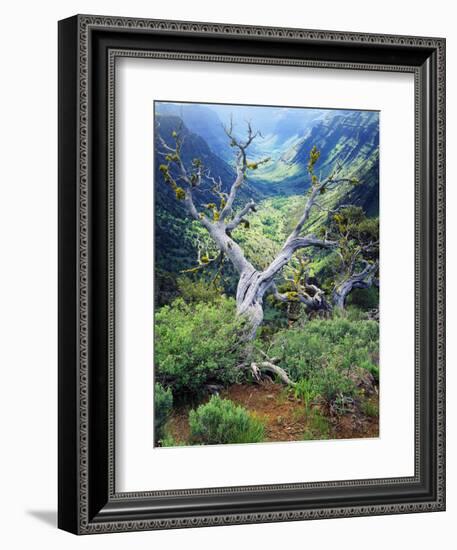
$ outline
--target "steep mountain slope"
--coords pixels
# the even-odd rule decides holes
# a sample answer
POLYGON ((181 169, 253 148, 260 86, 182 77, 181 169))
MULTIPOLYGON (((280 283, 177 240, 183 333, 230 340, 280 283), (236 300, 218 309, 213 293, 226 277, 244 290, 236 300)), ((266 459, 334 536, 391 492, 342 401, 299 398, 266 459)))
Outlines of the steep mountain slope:
POLYGON ((204 140, 211 151, 222 159, 229 162, 232 158, 233 152, 229 146, 229 141, 225 132, 221 121, 216 112, 207 106, 202 104, 184 103, 173 103, 155 102, 155 108, 156 116, 176 117, 180 119, 186 127, 188 131, 199 136, 204 140))
MULTIPOLYGON (((173 293, 176 287, 176 276, 180 271, 191 267, 190 262, 195 261, 196 256, 195 247, 195 232, 192 228, 192 222, 189 218, 182 202, 177 200, 173 191, 164 181, 159 169, 160 164, 164 163, 163 154, 164 150, 158 139, 156 139, 154 168, 155 167, 154 185, 155 205, 155 264, 156 268, 155 291, 158 303, 167 301, 167 296, 173 293)), ((220 177, 228 186, 234 177, 234 172, 231 167, 212 152, 203 138, 189 131, 180 118, 173 116, 156 116, 156 131, 169 146, 173 145, 172 131, 180 130, 184 138, 182 153, 185 164, 189 165, 193 158, 200 158, 205 166, 215 178, 220 177)), ((208 185, 196 199, 198 204, 207 203, 211 196, 208 185)))
MULTIPOLYGON (((361 184, 355 186, 345 183, 319 197, 324 210, 314 209, 306 230, 317 231, 326 217, 325 210, 341 204, 353 203, 362 206, 368 215, 377 216, 379 208, 379 115, 375 112, 331 110, 311 110, 308 116, 299 117, 299 112, 286 109, 283 116, 270 121, 271 134, 259 137, 256 148, 250 148, 248 156, 251 161, 262 156, 271 156, 271 162, 254 171, 249 171, 248 178, 239 192, 237 204, 243 204, 252 197, 258 204, 258 213, 250 215, 250 229, 238 228, 236 238, 254 264, 260 267, 271 261, 303 211, 310 182, 307 166, 310 151, 315 145, 321 153, 315 172, 325 178, 339 162, 344 166, 342 174, 356 177, 361 184)), ((190 221, 181 201, 177 201, 173 191, 165 184, 158 168, 163 161, 163 149, 157 140, 155 151, 155 192, 156 294, 158 303, 166 302, 176 289, 176 278, 182 271, 195 266, 197 241, 207 243, 211 240, 198 223, 190 221)), ((184 137, 182 156, 185 164, 190 165, 193 158, 199 158, 214 177, 221 178, 224 191, 228 191, 235 177, 233 162, 233 151, 223 130, 220 116, 205 105, 190 104, 192 108, 182 108, 181 104, 161 104, 156 111, 156 131, 168 144, 173 145, 172 131, 179 129, 184 137), (180 109, 182 117, 174 115, 180 109)), ((196 198, 197 205, 215 201, 208 182, 199 192, 196 198)), ((236 280, 231 274, 227 278, 226 289, 233 291, 236 280)), ((262 125, 263 118, 257 116, 257 121, 262 125)))
POLYGON ((309 152, 314 145, 321 151, 321 160, 317 167, 324 178, 332 172, 337 163, 342 163, 344 173, 355 177, 360 181, 360 185, 355 188, 350 189, 345 198, 349 202, 354 202, 364 208, 368 214, 376 215, 379 210, 378 188, 379 184, 379 116, 377 112, 363 111, 347 111, 341 113, 337 111, 335 115, 327 117, 311 129, 299 146, 293 161, 305 166, 308 160, 309 152))
POLYGON ((378 190, 379 182, 379 116, 377 112, 365 111, 342 111, 336 110, 327 112, 325 117, 315 120, 311 126, 304 129, 303 136, 286 149, 275 163, 268 165, 256 174, 256 182, 260 191, 265 191, 265 187, 275 187, 275 194, 282 195, 301 194, 308 188, 309 178, 306 169, 311 149, 315 145, 322 154, 315 168, 322 178, 329 175, 339 162, 343 165, 343 173, 357 178, 362 184, 354 188, 343 186, 335 193, 329 194, 336 204, 342 200, 354 202, 364 208, 369 215, 377 215, 379 208, 378 190))

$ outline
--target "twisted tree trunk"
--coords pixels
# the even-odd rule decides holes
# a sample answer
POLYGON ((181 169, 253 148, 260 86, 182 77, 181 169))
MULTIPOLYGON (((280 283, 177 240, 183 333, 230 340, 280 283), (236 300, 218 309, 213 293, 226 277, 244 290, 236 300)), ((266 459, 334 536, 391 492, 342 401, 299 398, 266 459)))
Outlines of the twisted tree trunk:
POLYGON ((345 279, 339 284, 335 288, 333 292, 333 303, 336 308, 343 309, 345 308, 346 300, 350 293, 356 288, 363 289, 371 287, 375 282, 375 274, 378 268, 377 262, 371 264, 367 264, 363 270, 359 273, 353 274, 345 279))
MULTIPOLYGON (((317 239, 312 235, 305 237, 296 237, 292 235, 286 241, 282 249, 265 270, 261 271, 256 270, 250 263, 240 272, 240 278, 238 283, 236 299, 237 303, 237 311, 239 315, 244 315, 248 320, 250 324, 250 329, 248 332, 248 338, 253 339, 259 326, 263 320, 263 299, 267 291, 274 286, 274 281, 276 277, 290 260, 295 251, 299 249, 311 246, 316 246, 324 248, 331 248, 336 244, 330 241, 317 239)), ((233 247, 230 251, 233 255, 233 247)))
POLYGON ((263 323, 263 299, 265 294, 272 282, 262 280, 262 272, 253 269, 244 271, 241 275, 238 283, 236 296, 237 308, 237 314, 246 318, 249 325, 246 335, 249 340, 254 338, 258 328, 263 323))
POLYGON ((248 322, 249 327, 246 334, 248 340, 253 339, 259 326, 260 326, 263 320, 263 298, 273 280, 273 276, 265 278, 264 272, 256 270, 245 256, 241 248, 231 237, 227 232, 227 226, 222 221, 218 223, 209 223, 206 227, 211 236, 219 248, 230 260, 232 264, 239 274, 236 297, 237 309, 237 314, 246 318, 248 322))
POLYGON ((312 246, 327 248, 334 248, 338 243, 318 238, 312 234, 304 236, 301 234, 319 195, 342 182, 353 181, 349 178, 337 177, 342 167, 337 167, 331 175, 322 181, 314 174, 314 166, 320 154, 315 147, 311 150, 308 171, 311 181, 310 192, 299 220, 277 255, 266 269, 262 271, 257 270, 246 257, 242 249, 230 235, 240 224, 247 223, 245 216, 257 209, 253 200, 249 201, 238 212, 234 212, 234 206, 238 191, 245 179, 247 170, 254 169, 270 159, 265 159, 249 164, 246 154, 246 150, 259 133, 253 131, 249 122, 246 141, 241 141, 234 136, 232 121, 225 131, 232 146, 238 150, 236 157, 236 176, 228 194, 222 191, 222 182, 214 179, 203 167, 200 159, 193 159, 191 167, 186 167, 181 156, 183 138, 178 131, 171 134, 176 143, 172 147, 157 132, 157 139, 163 150, 159 154, 163 156, 167 162, 159 167, 165 181, 175 193, 177 199, 183 201, 190 216, 205 228, 216 244, 222 254, 227 256, 239 275, 236 298, 238 315, 246 317, 249 324, 247 340, 253 339, 259 326, 263 320, 263 297, 273 284, 275 278, 289 261, 297 250, 312 246), (220 202, 218 207, 214 202, 206 205, 207 212, 199 212, 194 201, 194 193, 201 185, 204 180, 213 182, 213 192, 220 202), (208 210, 212 211, 212 217, 208 214, 208 210))

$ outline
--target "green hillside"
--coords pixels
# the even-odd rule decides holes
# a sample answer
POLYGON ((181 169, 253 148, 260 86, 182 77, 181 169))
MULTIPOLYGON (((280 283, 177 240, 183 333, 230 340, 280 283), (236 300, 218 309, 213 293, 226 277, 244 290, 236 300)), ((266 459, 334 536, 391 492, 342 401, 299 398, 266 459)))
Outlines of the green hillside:
MULTIPOLYGON (((297 124, 293 125, 289 116, 276 123, 280 130, 277 138, 260 136, 256 152, 264 157, 268 153, 272 160, 255 171, 250 171, 248 179, 240 191, 235 207, 254 199, 258 205, 257 212, 249 215, 250 229, 238 228, 234 235, 250 260, 258 268, 266 267, 277 252, 303 211, 309 186, 309 177, 306 167, 311 148, 315 145, 322 153, 315 170, 323 177, 327 177, 339 162, 344 166, 343 175, 357 177, 359 185, 343 184, 328 192, 319 199, 323 210, 314 209, 306 229, 317 232, 327 217, 326 210, 348 202, 363 207, 368 215, 377 216, 379 209, 379 136, 378 113, 365 111, 335 111, 325 111, 325 116, 309 116, 301 136, 297 137, 297 124)), ((190 220, 181 201, 177 201, 172 190, 164 183, 158 168, 165 150, 156 139, 155 164, 155 225, 156 295, 158 304, 165 303, 175 295, 177 278, 185 271, 195 266, 198 246, 205 246, 210 255, 217 253, 206 231, 197 223, 190 220)), ((186 104, 184 121, 179 116, 159 113, 177 112, 177 108, 156 109, 156 131, 168 144, 172 144, 172 132, 179 130, 184 137, 182 156, 188 166, 194 158, 199 158, 211 176, 222 181, 222 190, 227 192, 235 178, 233 160, 224 160, 214 152, 222 149, 222 123, 215 112, 204 106, 186 104), (210 144, 196 130, 205 135, 210 144)), ((226 292, 233 293, 237 284, 231 267, 226 265, 222 279, 226 292)), ((208 181, 196 197, 197 207, 215 200, 208 181)), ((315 252, 317 263, 321 253, 315 252)), ((229 155, 224 151, 224 157, 230 159, 229 155)), ((225 148, 230 151, 229 142, 225 148)))

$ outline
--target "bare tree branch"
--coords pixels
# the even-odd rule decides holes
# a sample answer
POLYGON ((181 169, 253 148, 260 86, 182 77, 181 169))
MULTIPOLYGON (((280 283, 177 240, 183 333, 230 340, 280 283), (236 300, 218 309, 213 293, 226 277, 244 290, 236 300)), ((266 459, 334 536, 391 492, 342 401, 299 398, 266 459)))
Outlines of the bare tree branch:
POLYGON ((322 191, 330 188, 342 183, 352 181, 352 178, 340 178, 336 179, 329 177, 324 180, 324 181, 312 186, 310 195, 305 206, 303 213, 291 234, 288 238, 294 238, 299 236, 304 226, 308 220, 312 209, 315 206, 322 210, 324 209, 317 203, 317 198, 322 192, 322 191))
POLYGON ((245 221, 244 218, 250 211, 256 212, 256 204, 252 199, 239 211, 231 221, 226 224, 226 231, 230 232, 236 228, 241 222, 245 221))
MULTIPOLYGON (((247 139, 243 142, 236 138, 233 132, 233 122, 231 118, 229 127, 224 127, 224 131, 230 140, 230 145, 238 149, 238 152, 236 156, 236 177, 230 189, 226 203, 220 214, 220 219, 221 221, 227 218, 232 212, 233 205, 238 191, 244 181, 246 176, 246 172, 250 165, 247 160, 246 151, 257 136, 261 135, 260 132, 254 132, 250 122, 247 122, 248 130, 247 139)), ((270 159, 263 159, 251 165, 256 168, 260 165, 268 161, 270 159)))
POLYGON ((333 293, 333 301, 336 307, 342 309, 344 308, 345 302, 347 297, 354 288, 360 288, 358 289, 368 288, 377 283, 379 284, 375 276, 379 266, 378 262, 369 263, 363 259, 364 269, 358 273, 350 274, 335 286, 333 293))

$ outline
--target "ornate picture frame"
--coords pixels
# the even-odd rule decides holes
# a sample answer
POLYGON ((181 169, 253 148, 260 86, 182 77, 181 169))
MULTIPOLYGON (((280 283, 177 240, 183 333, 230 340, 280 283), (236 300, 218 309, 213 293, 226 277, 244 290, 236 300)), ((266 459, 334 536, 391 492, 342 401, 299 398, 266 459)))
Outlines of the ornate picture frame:
POLYGON ((444 271, 445 175, 445 39, 435 38, 245 26, 205 23, 78 15, 59 21, 59 482, 58 527, 76 534, 83 534, 388 514, 445 510, 445 275, 444 271), (280 484, 159 490, 147 486, 143 492, 117 492, 115 485, 115 442, 114 309, 115 281, 114 256, 115 193, 114 154, 115 60, 120 57, 244 64, 248 66, 269 65, 409 73, 414 74, 415 150, 415 425, 415 476, 280 484))

